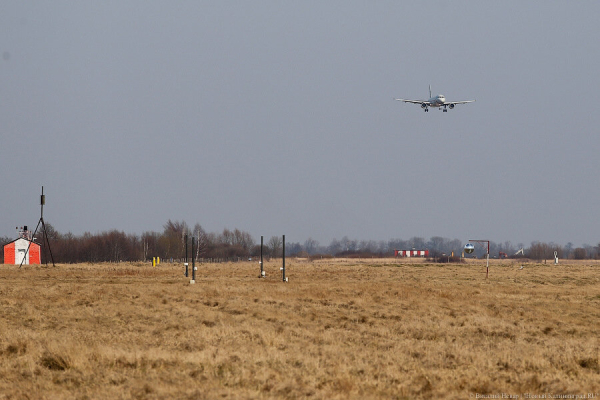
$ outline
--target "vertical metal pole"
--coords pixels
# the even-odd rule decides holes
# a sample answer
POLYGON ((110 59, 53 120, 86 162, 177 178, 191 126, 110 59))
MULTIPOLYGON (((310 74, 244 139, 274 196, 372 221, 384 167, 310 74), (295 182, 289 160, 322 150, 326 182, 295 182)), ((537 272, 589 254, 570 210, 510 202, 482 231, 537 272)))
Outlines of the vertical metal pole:
MULTIPOLYGON (((20 269, 25 261, 26 257, 29 252, 30 247, 33 240, 41 222, 43 222, 42 221, 41 217, 40 220, 37 225, 32 236, 32 240, 30 241, 29 242, 27 249, 25 253, 25 257, 21 260, 19 267, 20 269)), ((44 257, 47 259, 47 258, 44 252, 44 257)), ((42 242, 42 245, 44 245, 44 242, 42 242)), ((47 264, 47 260, 46 261, 46 266, 47 264)), ((41 264, 41 259, 40 262, 41 264)))
MULTIPOLYGON (((55 266, 53 256, 51 249, 47 232, 44 221, 45 220, 41 219, 42 226, 44 230, 44 236, 46 240, 47 246, 48 244, 48 249, 52 260, 53 266, 55 266)), ((47 259, 46 261, 46 266, 47 264, 47 259)))
POLYGON ((261 238, 260 257, 260 276, 261 278, 265 276, 263 262, 263 237, 261 234, 261 238))
POLYGON ((484 247, 484 243, 487 243, 486 254, 486 280, 488 279, 489 275, 489 261, 490 245, 490 241, 488 240, 472 240, 472 239, 468 241, 480 244, 484 247))
POLYGON ((283 275, 283 282, 286 282, 285 267, 285 235, 283 235, 282 246, 282 257, 283 269, 282 267, 283 275))
MULTIPOLYGON (((26 258, 29 253, 29 249, 41 222, 44 233, 45 242, 46 243, 42 242, 44 254, 46 261, 46 265, 48 264, 45 249, 46 244, 47 244, 51 259, 54 267, 55 265, 50 245, 46 227, 43 218, 43 206, 45 203, 45 196, 43 193, 43 185, 42 187, 42 195, 40 196, 41 214, 40 219, 32 236, 32 238, 29 242, 25 255, 26 258)), ((25 259, 25 257, 20 264, 19 268, 21 268, 25 259)))
MULTIPOLYGON (((45 201, 44 188, 42 185, 42 193, 40 197, 41 213, 40 219, 44 233, 45 243, 43 240, 42 244, 43 248, 44 256, 46 260, 46 265, 48 265, 45 248, 47 243, 49 249, 52 260, 54 267, 54 262, 49 243, 49 240, 47 236, 47 232, 45 226, 43 218, 43 206, 45 205, 45 201)), ((29 251, 29 247, 28 249, 26 255, 29 251)), ((33 240, 33 235, 32 237, 32 242, 33 240)))
POLYGON ((195 237, 192 237, 192 281, 195 282, 196 272, 195 262, 194 249, 195 241, 195 237))
POLYGON ((487 254, 486 271, 486 279, 488 279, 489 273, 489 247, 490 245, 488 240, 487 243, 487 254))
MULTIPOLYGON (((45 205, 45 201, 44 188, 42 185, 42 189, 40 199, 41 210, 40 221, 41 221, 44 234, 45 242, 42 243, 44 254, 45 259, 46 257, 46 265, 48 265, 45 248, 47 244, 52 258, 53 264, 54 266, 54 262, 51 251, 44 222, 43 217, 43 206, 45 205)), ((29 250, 29 248, 28 247, 27 254, 29 250)), ((33 236, 32 239, 33 241, 33 236)))
POLYGON ((42 185, 42 193, 40 198, 41 210, 41 218, 39 219, 43 219, 43 206, 45 203, 44 188, 42 185))
POLYGON ((186 233, 184 237, 185 243, 185 277, 187 277, 189 276, 188 269, 188 234, 186 233))

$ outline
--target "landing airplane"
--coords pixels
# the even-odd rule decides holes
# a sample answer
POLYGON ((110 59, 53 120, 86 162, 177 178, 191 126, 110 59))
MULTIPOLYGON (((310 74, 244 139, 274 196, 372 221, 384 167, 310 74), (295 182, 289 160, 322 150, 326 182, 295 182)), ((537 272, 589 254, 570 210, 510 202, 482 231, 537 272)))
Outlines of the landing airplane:
POLYGON ((431 85, 429 85, 429 92, 430 96, 429 100, 419 100, 395 99, 393 100, 402 101, 408 103, 420 104, 426 113, 429 111, 428 107, 434 107, 439 108, 443 107, 443 112, 447 112, 447 108, 453 109, 456 104, 463 104, 468 103, 475 102, 475 100, 462 101, 446 101, 445 96, 441 94, 434 97, 431 93, 431 85))

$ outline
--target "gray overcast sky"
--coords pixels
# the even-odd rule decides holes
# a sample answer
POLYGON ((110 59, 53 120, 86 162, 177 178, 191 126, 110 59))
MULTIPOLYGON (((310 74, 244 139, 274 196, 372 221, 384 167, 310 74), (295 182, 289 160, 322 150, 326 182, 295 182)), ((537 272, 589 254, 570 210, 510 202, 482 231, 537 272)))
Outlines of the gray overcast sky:
POLYGON ((302 242, 310 237, 326 244, 345 235, 358 240, 441 236, 450 238, 521 242, 546 241, 596 244, 600 241, 598 208, 600 160, 598 96, 600 92, 600 1, 452 1, 391 1, 3 1, 0 5, 0 236, 15 236, 14 226, 35 225, 39 217, 39 195, 43 184, 47 200, 44 216, 59 232, 99 232, 115 229, 131 233, 160 230, 168 219, 199 223, 208 231, 239 228, 257 237, 286 234, 286 240, 302 242), (418 106, 394 101, 393 97, 427 98, 429 84, 449 100, 478 100, 445 113, 435 110, 425 114, 418 106))

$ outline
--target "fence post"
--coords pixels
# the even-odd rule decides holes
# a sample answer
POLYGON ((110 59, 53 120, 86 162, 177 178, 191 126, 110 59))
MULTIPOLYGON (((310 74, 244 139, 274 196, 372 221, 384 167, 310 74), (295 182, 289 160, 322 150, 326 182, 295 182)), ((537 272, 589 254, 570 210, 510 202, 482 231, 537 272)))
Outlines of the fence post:
POLYGON ((195 242, 195 237, 192 237, 192 279, 190 282, 190 284, 194 284, 195 283, 196 271, 195 262, 195 258, 194 254, 195 254, 194 248, 195 242))
POLYGON ((185 242, 185 277, 187 277, 189 276, 188 269, 188 234, 186 233, 184 238, 185 242))
POLYGON ((288 278, 286 278, 285 271, 285 235, 283 235, 282 240, 282 264, 283 262, 282 268, 283 282, 287 282, 288 280, 288 278))

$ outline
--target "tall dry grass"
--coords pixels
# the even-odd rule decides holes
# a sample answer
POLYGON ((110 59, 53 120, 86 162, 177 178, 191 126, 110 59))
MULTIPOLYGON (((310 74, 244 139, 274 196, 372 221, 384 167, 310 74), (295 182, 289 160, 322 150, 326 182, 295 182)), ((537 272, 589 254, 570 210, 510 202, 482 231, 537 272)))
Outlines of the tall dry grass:
POLYGON ((422 260, 355 260, 312 262, 286 261, 289 283, 282 284, 278 261, 266 264, 267 279, 259 279, 258 263, 200 265, 195 286, 189 284, 180 265, 113 264, 49 266, 0 266, 0 399, 62 399, 179 398, 183 399, 242 398, 475 398, 479 395, 599 394, 600 390, 600 264, 572 263, 558 265, 520 264, 509 261, 492 261, 489 280, 485 280, 485 268, 481 260, 459 265, 429 264, 422 260))

